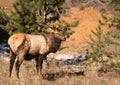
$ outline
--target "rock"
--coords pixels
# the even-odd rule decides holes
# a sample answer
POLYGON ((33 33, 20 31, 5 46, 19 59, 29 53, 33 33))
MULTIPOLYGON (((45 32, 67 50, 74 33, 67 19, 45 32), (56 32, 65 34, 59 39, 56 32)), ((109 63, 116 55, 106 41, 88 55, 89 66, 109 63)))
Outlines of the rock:
POLYGON ((2 61, 9 61, 10 59, 9 54, 4 53, 6 54, 0 53, 0 57, 2 61))
POLYGON ((102 57, 98 57, 97 60, 100 62, 105 62, 109 60, 109 58, 107 56, 103 55, 102 57))
POLYGON ((51 60, 54 60, 56 64, 56 65, 62 67, 60 66, 71 65, 75 65, 82 66, 82 62, 86 60, 86 58, 87 60, 86 55, 84 55, 80 54, 74 57, 74 56, 67 54, 59 54, 55 56, 53 54, 49 54, 47 57, 47 61, 50 62, 54 62, 51 60))
POLYGON ((54 54, 52 53, 51 53, 47 55, 47 59, 48 61, 53 59, 54 58, 54 54))
POLYGON ((86 55, 79 54, 79 56, 78 54, 75 58, 75 61, 83 61, 87 59, 86 55))
POLYGON ((85 65, 83 66, 70 65, 68 66, 63 66, 62 68, 68 72, 82 72, 83 71, 84 73, 85 69, 85 65))
POLYGON ((86 60, 87 59, 85 55, 80 54, 74 57, 72 58, 74 59, 68 59, 65 61, 64 62, 65 65, 80 65, 81 67, 82 62, 86 60))
POLYGON ((0 43, 0 56, 3 61, 9 61, 10 60, 9 55, 10 57, 9 49, 8 45, 6 43, 2 43, 1 45, 0 43))
POLYGON ((74 57, 70 55, 64 54, 58 54, 55 58, 55 60, 60 60, 64 61, 70 59, 74 59, 74 57))

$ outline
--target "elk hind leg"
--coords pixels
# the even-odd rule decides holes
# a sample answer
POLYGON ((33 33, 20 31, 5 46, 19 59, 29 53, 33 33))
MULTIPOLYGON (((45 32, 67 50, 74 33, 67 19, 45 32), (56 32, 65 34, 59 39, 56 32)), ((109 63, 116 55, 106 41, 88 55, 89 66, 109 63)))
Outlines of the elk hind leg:
POLYGON ((10 78, 11 76, 11 75, 13 67, 16 57, 16 55, 15 54, 11 52, 10 60, 9 73, 10 78))
POLYGON ((30 44, 27 38, 25 37, 22 43, 18 48, 17 53, 16 51, 17 56, 16 67, 16 72, 18 79, 19 77, 19 70, 20 66, 22 63, 25 57, 25 56, 29 49, 30 44))
POLYGON ((19 79, 19 70, 20 66, 22 63, 24 59, 25 54, 23 53, 19 54, 18 53, 16 64, 16 74, 19 79))

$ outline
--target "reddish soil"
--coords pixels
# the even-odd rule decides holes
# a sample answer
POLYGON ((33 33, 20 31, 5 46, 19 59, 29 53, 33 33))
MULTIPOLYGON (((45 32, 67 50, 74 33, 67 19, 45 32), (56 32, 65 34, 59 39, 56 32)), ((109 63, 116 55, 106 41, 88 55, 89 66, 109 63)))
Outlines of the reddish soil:
POLYGON ((10 12, 10 11, 13 7, 12 3, 16 0, 0 0, 0 8, 4 10, 6 11, 4 12, 10 12))
MULTIPOLYGON (((91 30, 95 30, 98 26, 99 22, 98 24, 98 20, 102 20, 101 14, 98 10, 93 8, 94 7, 85 8, 85 9, 80 11, 78 8, 74 7, 73 6, 70 10, 70 15, 67 17, 63 17, 64 20, 70 23, 71 22, 77 20, 79 20, 79 23, 77 27, 72 28, 70 28, 76 32, 74 33, 69 37, 71 38, 68 38, 66 42, 64 42, 63 46, 65 46, 69 48, 68 50, 67 48, 67 54, 70 50, 70 53, 74 55, 75 54, 81 53, 85 53, 87 48, 88 48, 87 44, 89 40, 90 42, 90 37, 88 36, 92 35, 95 38, 92 33, 91 30)), ((103 32, 105 33, 111 30, 108 30, 108 27, 104 27, 106 26, 102 27, 103 32)), ((111 14, 110 14, 109 12, 105 14, 109 17, 113 15, 111 14)))
MULTIPOLYGON (((66 41, 70 44, 68 45, 76 45, 88 42, 89 40, 89 35, 91 34, 91 30, 95 30, 97 28, 98 24, 98 20, 102 20, 102 19, 101 15, 99 11, 91 7, 87 8, 85 8, 85 10, 80 11, 78 8, 74 7, 72 8, 71 9, 71 13, 69 17, 64 17, 64 18, 67 22, 71 22, 75 20, 79 20, 80 21, 77 27, 73 28, 72 29, 76 32, 66 41)), ((103 29, 105 32, 108 31, 108 30, 105 26, 103 29)), ((112 15, 108 13, 107 17, 108 16, 110 16, 112 15)))

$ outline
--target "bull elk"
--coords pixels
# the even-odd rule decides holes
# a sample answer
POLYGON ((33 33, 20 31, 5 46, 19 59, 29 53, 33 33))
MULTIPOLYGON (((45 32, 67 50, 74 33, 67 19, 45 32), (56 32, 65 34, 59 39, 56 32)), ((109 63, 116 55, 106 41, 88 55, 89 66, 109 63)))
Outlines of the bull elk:
POLYGON ((56 52, 59 48, 61 44, 61 41, 65 41, 66 39, 66 38, 63 34, 58 32, 59 33, 43 34, 43 33, 35 35, 31 34, 20 33, 12 35, 8 40, 8 43, 10 47, 10 59, 9 74, 10 78, 11 76, 11 75, 14 63, 15 62, 16 73, 16 74, 19 79, 19 70, 20 66, 24 60, 28 60, 35 59, 36 63, 36 67, 37 71, 38 74, 40 70, 40 74, 42 74, 41 69, 42 71, 42 64, 44 59, 46 58, 47 54, 51 53, 52 52, 56 52), (15 61, 15 60, 17 57, 17 60, 15 61))

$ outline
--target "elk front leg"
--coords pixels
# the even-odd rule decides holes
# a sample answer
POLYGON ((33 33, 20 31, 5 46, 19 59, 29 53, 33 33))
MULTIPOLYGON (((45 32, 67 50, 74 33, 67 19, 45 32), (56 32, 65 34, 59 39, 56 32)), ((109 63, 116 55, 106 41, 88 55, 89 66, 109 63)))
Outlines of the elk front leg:
POLYGON ((42 66, 44 58, 43 59, 44 55, 40 55, 39 57, 36 65, 38 66, 36 67, 39 74, 39 70, 41 75, 42 75, 42 66))
POLYGON ((38 60, 38 56, 35 60, 36 61, 36 65, 37 75, 39 73, 39 69, 38 62, 39 64, 38 60))

